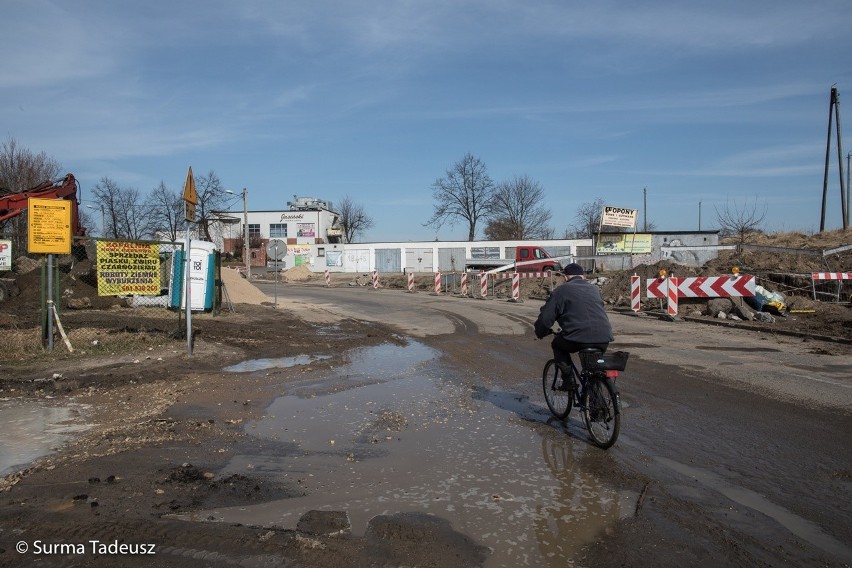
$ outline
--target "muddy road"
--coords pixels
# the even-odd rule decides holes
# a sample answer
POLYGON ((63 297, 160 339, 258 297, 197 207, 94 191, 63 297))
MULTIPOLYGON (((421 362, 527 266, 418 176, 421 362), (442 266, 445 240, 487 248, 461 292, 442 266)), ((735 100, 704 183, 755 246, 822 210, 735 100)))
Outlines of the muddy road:
POLYGON ((619 380, 623 407, 622 434, 614 447, 605 452, 591 445, 575 410, 565 424, 550 417, 541 393, 540 369, 550 354, 549 343, 535 340, 531 328, 541 303, 462 299, 386 290, 262 284, 280 302, 236 327, 225 314, 200 336, 205 342, 193 356, 166 361, 136 383, 102 393, 103 410, 134 407, 155 398, 161 402, 132 424, 115 425, 91 445, 74 446, 75 431, 107 419, 91 408, 95 400, 73 397, 21 401, 6 395, 2 415, 51 409, 43 423, 61 424, 67 445, 0 494, 0 564, 14 566, 427 566, 832 565, 852 564, 850 501, 852 454, 846 434, 852 425, 852 349, 847 345, 613 312, 616 348, 631 351, 627 372, 619 380), (154 555, 96 548, 111 543, 151 544, 154 555))

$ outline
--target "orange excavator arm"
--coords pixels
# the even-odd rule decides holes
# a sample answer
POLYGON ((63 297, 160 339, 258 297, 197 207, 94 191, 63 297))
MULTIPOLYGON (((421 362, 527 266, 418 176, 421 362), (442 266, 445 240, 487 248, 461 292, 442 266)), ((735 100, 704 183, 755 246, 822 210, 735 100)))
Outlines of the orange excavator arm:
POLYGON ((85 236, 86 229, 80 225, 77 197, 78 183, 72 174, 68 173, 64 178, 54 181, 47 181, 24 192, 0 195, 0 222, 13 218, 23 213, 28 207, 28 198, 59 199, 68 199, 71 203, 71 210, 72 232, 73 236, 85 236))

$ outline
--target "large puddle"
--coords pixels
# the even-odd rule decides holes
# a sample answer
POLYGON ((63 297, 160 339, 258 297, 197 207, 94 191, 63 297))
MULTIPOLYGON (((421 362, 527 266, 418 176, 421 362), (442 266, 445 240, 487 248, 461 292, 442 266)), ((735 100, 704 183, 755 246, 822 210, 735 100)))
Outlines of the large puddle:
POLYGON ((511 400, 510 393, 474 393, 438 364, 439 353, 421 344, 415 342, 406 346, 384 345, 355 352, 351 363, 326 380, 275 400, 262 419, 246 425, 246 430, 254 439, 219 475, 246 474, 275 476, 305 488, 306 496, 251 506, 205 511, 183 517, 294 529, 301 515, 312 509, 348 511, 353 535, 363 535, 369 520, 376 515, 403 512, 425 512, 447 519, 458 530, 494 551, 485 566, 563 566, 581 546, 593 541, 607 526, 635 511, 636 494, 619 493, 583 471, 585 459, 600 459, 600 451, 547 424, 547 409, 523 399, 511 400), (349 387, 332 393, 328 383, 349 387))
POLYGON ((50 453, 67 441, 74 433, 88 430, 89 425, 79 423, 78 418, 84 407, 80 405, 50 406, 43 402, 12 400, 0 400, 0 471, 0 476, 6 475, 26 466, 35 460, 50 453))

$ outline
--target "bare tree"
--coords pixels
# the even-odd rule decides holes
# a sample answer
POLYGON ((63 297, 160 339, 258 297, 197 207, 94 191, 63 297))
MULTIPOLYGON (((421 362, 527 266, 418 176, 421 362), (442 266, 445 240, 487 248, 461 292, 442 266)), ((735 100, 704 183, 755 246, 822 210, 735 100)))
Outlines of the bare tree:
POLYGON ((446 177, 440 178, 433 183, 432 188, 435 202, 433 215, 425 225, 438 229, 447 222, 452 226, 461 219, 468 223, 468 241, 475 240, 477 222, 490 214, 493 194, 495 189, 494 183, 487 173, 486 165, 472 154, 468 153, 446 172, 446 177))
POLYGON ((149 216, 143 206, 141 195, 138 189, 120 187, 111 179, 104 177, 93 189, 93 195, 102 208, 104 220, 103 232, 105 237, 122 239, 139 240, 153 236, 153 228, 149 216))
POLYGON ((512 240, 517 238, 516 236, 520 231, 514 222, 510 219, 506 217, 495 217, 489 219, 484 229, 484 235, 487 240, 512 240))
POLYGON ((720 231, 723 236, 729 236, 736 235, 739 243, 743 243, 748 235, 760 231, 760 226, 763 222, 767 213, 767 205, 764 203, 762 210, 757 206, 757 196, 754 201, 751 205, 747 202, 740 207, 736 202, 732 203, 726 200, 726 204, 721 211, 714 206, 716 213, 717 221, 720 227, 720 231))
POLYGON ((550 211, 543 205, 544 197, 544 192, 540 184, 524 175, 498 185, 493 195, 491 209, 491 213, 495 219, 500 221, 499 226, 508 229, 506 239, 532 239, 541 238, 547 233, 551 216, 550 211))
MULTIPOLYGON (((46 181, 55 180, 60 177, 61 167, 54 159, 48 156, 43 152, 36 154, 25 148, 20 147, 14 138, 10 138, 0 146, 0 195, 24 192, 46 181)), ((27 251, 28 229, 27 214, 25 210, 22 214, 0 223, 0 235, 4 235, 12 241, 14 251, 27 251)))
POLYGON ((222 210, 225 206, 226 201, 230 198, 215 172, 212 170, 205 175, 196 177, 196 189, 198 200, 196 212, 197 218, 197 228, 199 236, 208 241, 213 241, 210 230, 211 224, 217 222, 217 217, 213 212, 222 210))
POLYGON ((592 202, 583 203, 578 209, 575 216, 575 235, 579 238, 593 238, 598 231, 600 226, 602 213, 605 201, 601 198, 597 198, 592 202))
POLYGON ((343 228, 345 242, 350 243, 354 242, 357 235, 372 227, 374 223, 372 218, 367 214, 362 205, 355 203, 348 194, 339 203, 337 209, 340 216, 340 223, 343 228))
POLYGON ((182 197, 178 192, 170 189, 162 181, 145 200, 145 207, 150 217, 151 228, 155 233, 162 234, 171 241, 176 241, 178 237, 178 231, 184 226, 184 205, 182 197))

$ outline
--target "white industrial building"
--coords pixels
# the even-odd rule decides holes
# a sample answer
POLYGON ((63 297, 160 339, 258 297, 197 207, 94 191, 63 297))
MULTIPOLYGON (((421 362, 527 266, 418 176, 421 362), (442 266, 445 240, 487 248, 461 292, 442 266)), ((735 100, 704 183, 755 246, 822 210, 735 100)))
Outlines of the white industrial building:
POLYGON ((244 222, 248 229, 251 266, 287 269, 296 266, 306 266, 315 272, 348 272, 367 273, 375 270, 384 273, 459 272, 465 269, 465 258, 515 258, 515 247, 521 244, 542 247, 553 257, 560 258, 563 265, 575 260, 588 269, 607 270, 621 270, 666 259, 691 266, 699 266, 717 255, 718 231, 669 231, 650 233, 603 233, 598 236, 597 251, 593 239, 564 239, 509 241, 449 241, 354 243, 346 243, 338 212, 334 211, 331 202, 309 197, 295 197, 286 210, 231 212, 220 214, 219 221, 211 226, 214 242, 220 251, 241 259, 245 241, 244 222), (275 264, 267 258, 267 245, 272 238, 286 242, 288 253, 275 264))

